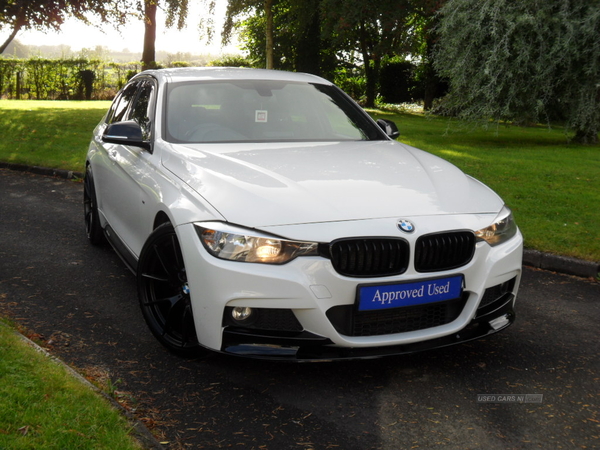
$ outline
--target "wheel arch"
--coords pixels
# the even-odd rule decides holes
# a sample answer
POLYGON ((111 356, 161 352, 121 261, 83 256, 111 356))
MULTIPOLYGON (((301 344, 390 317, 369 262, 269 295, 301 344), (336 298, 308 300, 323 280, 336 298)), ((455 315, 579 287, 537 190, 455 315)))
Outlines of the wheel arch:
POLYGON ((172 223, 172 221, 170 217, 163 211, 158 211, 155 217, 153 224, 153 231, 161 225, 167 223, 172 223))

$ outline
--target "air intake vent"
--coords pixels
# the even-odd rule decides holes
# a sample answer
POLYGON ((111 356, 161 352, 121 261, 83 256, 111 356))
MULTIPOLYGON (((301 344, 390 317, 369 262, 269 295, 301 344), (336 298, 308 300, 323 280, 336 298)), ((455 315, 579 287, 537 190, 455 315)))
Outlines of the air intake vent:
POLYGON ((475 248, 475 234, 469 231, 461 231, 457 232, 452 232, 426 235, 419 238, 416 245, 415 252, 415 269, 419 272, 431 272, 448 270, 460 267, 470 262, 474 254, 475 248))
POLYGON ((460 299, 430 304, 396 308, 376 311, 358 312, 353 305, 343 305, 330 308, 326 313, 331 323, 340 334, 348 336, 375 336, 407 332, 426 329, 447 324, 455 320, 461 313, 468 298, 468 294, 466 292, 460 299))
POLYGON ((346 239, 335 241, 329 246, 329 256, 336 271, 343 275, 353 277, 376 277, 397 275, 405 272, 408 266, 409 256, 409 245, 405 240, 392 238, 362 238, 358 239, 346 239))

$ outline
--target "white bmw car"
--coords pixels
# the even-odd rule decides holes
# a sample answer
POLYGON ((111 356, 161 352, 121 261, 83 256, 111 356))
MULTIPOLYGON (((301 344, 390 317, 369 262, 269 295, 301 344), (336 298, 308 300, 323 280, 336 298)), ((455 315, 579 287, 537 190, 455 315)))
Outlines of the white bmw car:
POLYGON ((171 351, 186 357, 207 350, 251 357, 311 360, 384 356, 436 348, 477 338, 505 329, 515 320, 514 306, 521 275, 523 238, 503 201, 489 188, 438 157, 395 141, 399 131, 391 121, 374 121, 344 93, 329 82, 313 75, 249 69, 186 68, 146 71, 132 78, 117 96, 94 132, 87 156, 84 189, 85 224, 89 240, 96 245, 107 240, 137 276, 140 307, 152 334, 171 351))

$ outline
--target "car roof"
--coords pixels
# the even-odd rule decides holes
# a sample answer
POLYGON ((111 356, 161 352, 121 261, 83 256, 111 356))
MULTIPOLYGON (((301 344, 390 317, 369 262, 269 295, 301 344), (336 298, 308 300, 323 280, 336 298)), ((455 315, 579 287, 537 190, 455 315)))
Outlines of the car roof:
POLYGON ((311 74, 290 72, 274 70, 243 68, 221 67, 187 67, 183 68, 170 68, 144 71, 137 76, 151 75, 157 78, 160 82, 173 83, 184 82, 196 80, 265 80, 284 81, 301 82, 325 84, 332 84, 332 83, 320 77, 311 74))

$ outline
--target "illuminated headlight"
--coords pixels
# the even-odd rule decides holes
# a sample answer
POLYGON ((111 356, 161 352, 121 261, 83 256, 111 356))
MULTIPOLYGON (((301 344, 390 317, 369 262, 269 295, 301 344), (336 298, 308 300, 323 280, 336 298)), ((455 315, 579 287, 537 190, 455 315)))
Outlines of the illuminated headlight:
POLYGON ((487 242, 491 246, 496 246, 512 238, 517 232, 517 226, 508 207, 504 206, 502 210, 492 225, 475 232, 475 234, 478 240, 487 242))
POLYGON ((263 235, 220 223, 204 223, 196 225, 196 230, 203 245, 210 254, 221 259, 246 262, 273 264, 284 264, 300 256, 318 256, 318 243, 292 241, 263 235))

